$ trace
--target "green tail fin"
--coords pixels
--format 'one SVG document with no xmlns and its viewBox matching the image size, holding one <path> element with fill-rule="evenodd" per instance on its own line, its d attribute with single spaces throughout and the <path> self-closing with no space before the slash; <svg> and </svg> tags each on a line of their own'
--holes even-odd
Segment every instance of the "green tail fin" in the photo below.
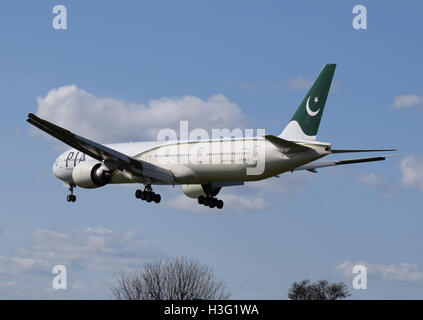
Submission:
<svg viewBox="0 0 423 320">
<path fill-rule="evenodd" d="M 336 68 L 336 64 L 326 64 L 322 70 L 293 116 L 290 121 L 281 134 L 280 137 L 288 139 L 309 140 L 315 140 L 316 138 L 321 119 L 332 80 Z"/>
</svg>

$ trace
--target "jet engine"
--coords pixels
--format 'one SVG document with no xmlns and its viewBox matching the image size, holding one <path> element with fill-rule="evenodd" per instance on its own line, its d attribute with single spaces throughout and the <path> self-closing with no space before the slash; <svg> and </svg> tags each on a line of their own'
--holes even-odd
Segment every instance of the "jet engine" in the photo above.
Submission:
<svg viewBox="0 0 423 320">
<path fill-rule="evenodd" d="M 200 195 L 205 196 L 206 196 L 206 193 L 205 193 L 201 184 L 189 184 L 187 185 L 182 185 L 182 189 L 185 195 L 191 198 L 193 198 L 197 199 Z"/>
<path fill-rule="evenodd" d="M 221 188 L 219 187 L 214 187 L 213 188 L 211 184 L 203 184 L 205 185 L 197 184 L 184 184 L 186 185 L 182 185 L 182 189 L 185 195 L 191 198 L 195 198 L 196 199 L 200 196 L 214 196 L 218 194 Z"/>
<path fill-rule="evenodd" d="M 101 163 L 87 162 L 85 161 L 78 164 L 73 168 L 72 175 L 73 182 L 78 186 L 84 188 L 95 188 L 100 187 L 106 185 L 110 181 L 111 175 L 110 170 Z"/>
</svg>

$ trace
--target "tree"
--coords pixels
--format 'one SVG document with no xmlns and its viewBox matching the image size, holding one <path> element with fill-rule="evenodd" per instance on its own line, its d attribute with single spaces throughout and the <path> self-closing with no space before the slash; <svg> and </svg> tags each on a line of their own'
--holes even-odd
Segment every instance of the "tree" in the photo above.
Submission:
<svg viewBox="0 0 423 320">
<path fill-rule="evenodd" d="M 230 295 L 227 291 L 223 281 L 218 279 L 213 275 L 211 267 L 200 263 L 198 259 L 181 257 L 173 259 L 162 260 L 158 259 L 145 265 L 143 269 L 127 274 L 122 273 L 117 278 L 117 285 L 112 288 L 112 294 L 114 299 L 121 300 L 193 300 L 197 299 L 208 300 L 224 300 L 228 299 Z"/>
<path fill-rule="evenodd" d="M 330 283 L 326 280 L 321 280 L 311 283 L 310 280 L 304 280 L 300 282 L 294 282 L 288 292 L 288 298 L 292 300 L 332 300 L 343 299 L 350 296 L 349 292 L 346 285 L 342 282 L 334 283 Z"/>
</svg>

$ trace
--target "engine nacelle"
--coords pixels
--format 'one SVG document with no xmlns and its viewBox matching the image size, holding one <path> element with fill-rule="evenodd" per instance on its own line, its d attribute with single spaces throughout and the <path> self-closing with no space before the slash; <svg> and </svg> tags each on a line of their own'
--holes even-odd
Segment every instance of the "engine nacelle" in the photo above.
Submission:
<svg viewBox="0 0 423 320">
<path fill-rule="evenodd" d="M 207 195 L 212 196 L 216 196 L 219 192 L 221 188 L 222 187 L 214 187 L 210 184 L 203 184 L 205 185 L 197 184 L 184 184 L 186 185 L 182 185 L 182 189 L 185 195 L 191 198 L 193 198 L 197 199 L 200 195 L 205 196 Z"/>
<path fill-rule="evenodd" d="M 182 189 L 185 195 L 191 198 L 193 198 L 197 199 L 200 195 L 205 196 L 206 196 L 206 194 L 201 184 L 189 184 L 185 185 L 182 185 Z"/>
<path fill-rule="evenodd" d="M 84 188 L 95 188 L 103 186 L 107 184 L 110 180 L 111 176 L 111 172 L 101 163 L 96 163 L 84 161 L 79 163 L 73 168 L 72 175 L 73 182 L 78 186 Z"/>
</svg>

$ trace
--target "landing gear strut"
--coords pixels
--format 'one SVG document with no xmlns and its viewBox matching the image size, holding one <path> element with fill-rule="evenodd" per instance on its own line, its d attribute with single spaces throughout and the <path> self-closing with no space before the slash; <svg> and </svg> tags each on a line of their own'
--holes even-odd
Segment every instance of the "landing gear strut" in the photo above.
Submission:
<svg viewBox="0 0 423 320">
<path fill-rule="evenodd" d="M 145 186 L 144 191 L 139 190 L 141 189 L 136 190 L 135 195 L 136 198 L 139 199 L 144 200 L 148 202 L 150 202 L 155 201 L 153 202 L 158 203 L 161 201 L 161 197 L 160 194 L 158 194 L 154 193 L 152 189 L 151 184 L 149 184 Z"/>
<path fill-rule="evenodd" d="M 200 195 L 198 198 L 198 203 L 211 208 L 215 208 L 222 209 L 224 204 L 223 201 L 212 196 L 207 195 L 205 196 Z"/>
<path fill-rule="evenodd" d="M 65 199 L 69 202 L 74 202 L 76 201 L 76 197 L 73 193 L 73 190 L 75 186 L 76 185 L 70 184 L 69 188 L 70 194 L 66 196 L 68 197 Z"/>
</svg>

